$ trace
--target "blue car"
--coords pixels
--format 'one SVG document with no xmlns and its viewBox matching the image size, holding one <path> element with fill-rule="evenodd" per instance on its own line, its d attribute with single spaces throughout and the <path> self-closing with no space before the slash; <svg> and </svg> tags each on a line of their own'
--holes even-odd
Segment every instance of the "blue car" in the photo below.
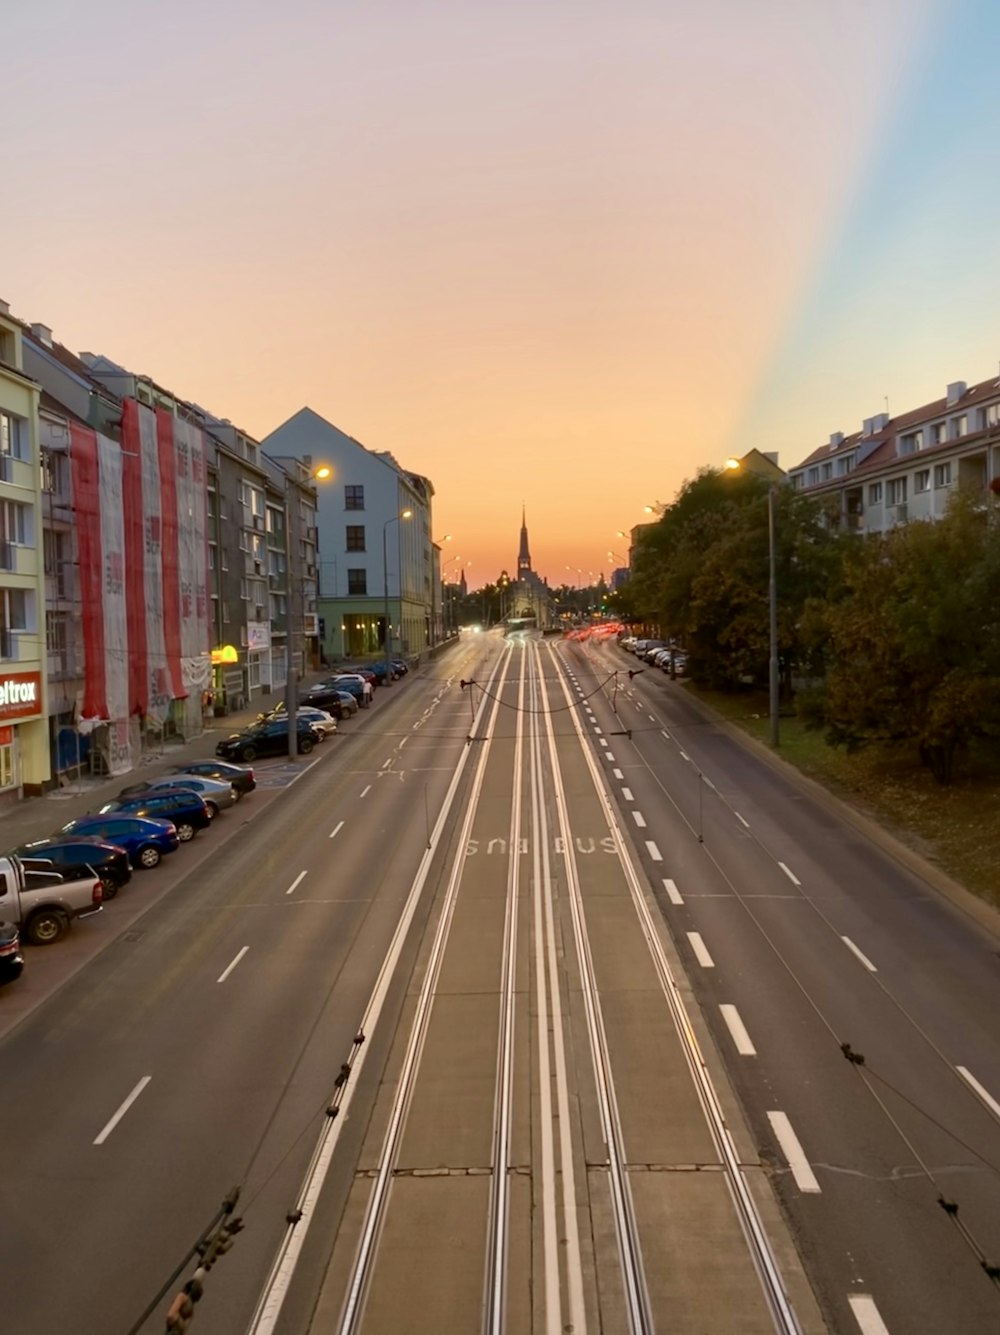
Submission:
<svg viewBox="0 0 1000 1335">
<path fill-rule="evenodd" d="M 199 829 L 208 828 L 213 817 L 205 800 L 199 793 L 189 790 L 173 791 L 147 791 L 138 795 L 122 797 L 109 802 L 100 808 L 99 814 L 132 814 L 136 816 L 173 822 L 178 838 L 182 843 L 190 841 Z"/>
<path fill-rule="evenodd" d="M 169 820 L 148 819 L 130 815 L 86 815 L 70 822 L 60 830 L 58 834 L 94 835 L 126 849 L 133 866 L 139 868 L 151 868 L 157 866 L 163 855 L 176 850 L 180 846 L 176 826 Z"/>
</svg>

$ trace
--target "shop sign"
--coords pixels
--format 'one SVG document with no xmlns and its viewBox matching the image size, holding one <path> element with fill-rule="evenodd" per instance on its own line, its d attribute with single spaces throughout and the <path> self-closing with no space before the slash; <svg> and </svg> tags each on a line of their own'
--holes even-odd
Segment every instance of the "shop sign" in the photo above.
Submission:
<svg viewBox="0 0 1000 1335">
<path fill-rule="evenodd" d="M 268 651 L 271 646 L 271 640 L 270 627 L 268 623 L 246 622 L 247 647 L 248 651 L 253 652 Z"/>
<path fill-rule="evenodd" d="M 40 672 L 32 672 L 0 674 L 0 719 L 15 719 L 41 715 L 42 710 L 42 690 Z"/>
<path fill-rule="evenodd" d="M 13 728 L 9 725 L 0 726 L 0 746 L 9 745 L 13 742 Z"/>
</svg>

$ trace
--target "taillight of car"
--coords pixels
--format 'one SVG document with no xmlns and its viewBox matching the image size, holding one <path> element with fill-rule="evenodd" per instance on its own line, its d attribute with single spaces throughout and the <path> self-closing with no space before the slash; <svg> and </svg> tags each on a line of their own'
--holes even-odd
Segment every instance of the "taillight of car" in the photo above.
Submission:
<svg viewBox="0 0 1000 1335">
<path fill-rule="evenodd" d="M 95 905 L 101 903 L 103 899 L 103 889 L 101 881 L 96 881 L 92 888 L 92 901 Z"/>
<path fill-rule="evenodd" d="M 13 940 L 0 944 L 0 957 L 7 957 L 15 955 L 19 952 L 19 939 L 15 936 Z"/>
</svg>

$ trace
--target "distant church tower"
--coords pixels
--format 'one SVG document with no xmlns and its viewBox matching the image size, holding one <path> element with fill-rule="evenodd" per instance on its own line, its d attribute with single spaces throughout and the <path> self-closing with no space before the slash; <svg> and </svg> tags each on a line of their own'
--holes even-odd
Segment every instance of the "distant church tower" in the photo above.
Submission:
<svg viewBox="0 0 1000 1335">
<path fill-rule="evenodd" d="M 517 561 L 517 580 L 521 581 L 530 575 L 532 569 L 529 548 L 524 505 L 522 511 L 522 524 L 520 532 L 520 543 Z"/>
</svg>

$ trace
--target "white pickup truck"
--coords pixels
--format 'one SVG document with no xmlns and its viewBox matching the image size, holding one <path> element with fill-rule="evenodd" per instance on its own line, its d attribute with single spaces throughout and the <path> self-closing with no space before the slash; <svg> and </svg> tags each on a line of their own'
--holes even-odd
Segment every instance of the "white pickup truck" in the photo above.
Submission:
<svg viewBox="0 0 1000 1335">
<path fill-rule="evenodd" d="M 0 918 L 19 924 L 26 939 L 34 944 L 50 944 L 65 934 L 73 918 L 85 916 L 101 910 L 103 893 L 100 879 L 94 873 L 81 877 L 64 877 L 56 871 L 28 869 L 13 854 L 0 857 Z"/>
</svg>

